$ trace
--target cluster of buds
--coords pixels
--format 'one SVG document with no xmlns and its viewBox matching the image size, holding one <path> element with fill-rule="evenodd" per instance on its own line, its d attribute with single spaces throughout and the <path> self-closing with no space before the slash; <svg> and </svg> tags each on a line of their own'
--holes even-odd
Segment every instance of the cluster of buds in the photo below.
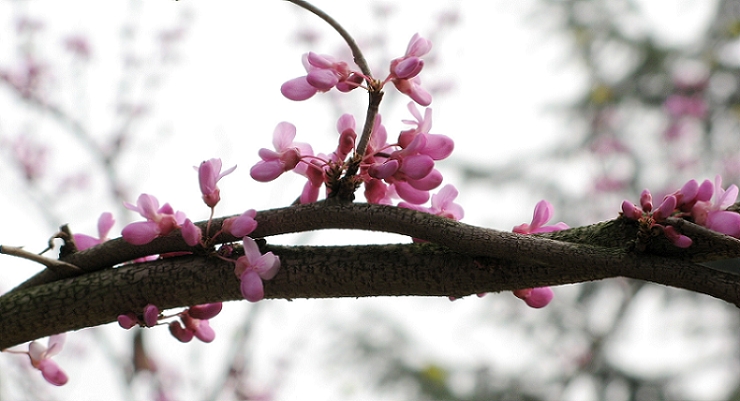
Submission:
<svg viewBox="0 0 740 401">
<path fill-rule="evenodd" d="M 665 197 L 657 209 L 653 209 L 653 199 L 651 193 L 647 189 L 642 192 L 639 207 L 626 200 L 622 203 L 622 217 L 639 222 L 649 229 L 659 228 L 671 242 L 678 247 L 685 248 L 691 246 L 692 240 L 688 237 L 679 233 L 674 227 L 664 224 L 668 217 L 684 218 L 710 229 L 740 239 L 740 214 L 725 209 L 734 204 L 738 195 L 738 187 L 733 184 L 725 190 L 722 186 L 722 178 L 717 174 L 714 183 L 706 179 L 700 184 L 695 180 L 690 180 L 679 190 Z"/>
<path fill-rule="evenodd" d="M 415 127 L 400 132 L 397 141 L 391 144 L 387 143 L 387 132 L 381 121 L 381 116 L 377 115 L 369 143 L 361 162 L 357 179 L 365 185 L 365 197 L 369 203 L 390 204 L 396 195 L 409 204 L 419 205 L 428 201 L 430 197 L 429 191 L 438 187 L 442 181 L 442 175 L 435 167 L 435 162 L 447 158 L 455 147 L 453 141 L 445 135 L 431 134 L 431 109 L 427 108 L 423 117 L 411 102 L 408 107 L 415 119 L 403 121 Z M 297 129 L 292 124 L 285 122 L 279 123 L 273 134 L 274 150 L 262 148 L 259 152 L 261 159 L 250 171 L 252 178 L 262 182 L 272 181 L 286 171 L 293 171 L 308 178 L 300 197 L 300 203 L 309 203 L 318 200 L 321 187 L 326 186 L 327 196 L 331 191 L 337 178 L 350 164 L 344 160 L 354 150 L 357 136 L 355 118 L 347 113 L 338 119 L 337 127 L 339 139 L 337 148 L 328 155 L 322 154 L 315 155 L 310 145 L 294 141 Z"/>
<path fill-rule="evenodd" d="M 305 100 L 320 92 L 326 92 L 334 88 L 342 92 L 348 92 L 362 85 L 363 80 L 373 80 L 358 70 L 353 70 L 349 63 L 337 59 L 329 55 L 321 55 L 310 52 L 303 55 L 303 65 L 307 72 L 307 75 L 292 79 L 284 83 L 281 88 L 281 92 L 286 98 L 297 101 Z M 389 74 L 381 83 L 382 87 L 388 82 L 392 82 L 399 91 L 407 95 L 420 105 L 425 106 L 431 104 L 432 98 L 430 94 L 421 87 L 421 82 L 418 74 L 423 70 L 424 62 L 421 58 L 431 50 L 432 45 L 430 41 L 423 38 L 417 33 L 411 38 L 404 55 L 391 61 Z"/>
<path fill-rule="evenodd" d="M 222 302 L 212 303 L 192 306 L 174 316 L 180 318 L 180 321 L 172 321 L 168 324 L 170 332 L 175 338 L 182 342 L 189 342 L 194 337 L 206 343 L 212 342 L 215 338 L 215 333 L 209 324 L 209 320 L 219 314 L 222 309 Z M 159 324 L 159 321 L 173 317 L 173 316 L 166 317 L 161 315 L 159 310 L 155 305 L 149 304 L 143 308 L 143 314 L 137 314 L 130 312 L 126 314 L 119 315 L 117 320 L 121 327 L 128 330 L 136 326 L 145 327 L 153 327 Z"/>
</svg>

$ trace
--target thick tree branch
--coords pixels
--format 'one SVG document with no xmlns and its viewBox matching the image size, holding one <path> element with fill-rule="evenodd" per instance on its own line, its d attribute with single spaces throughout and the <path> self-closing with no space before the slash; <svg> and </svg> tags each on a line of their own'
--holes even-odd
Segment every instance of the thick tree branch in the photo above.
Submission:
<svg viewBox="0 0 740 401">
<path fill-rule="evenodd" d="M 282 268 L 274 279 L 265 283 L 267 298 L 311 298 L 412 295 L 461 297 L 469 294 L 581 282 L 619 276 L 635 278 L 704 293 L 740 306 L 740 275 L 709 268 L 695 263 L 740 256 L 740 241 L 679 220 L 669 222 L 693 237 L 694 245 L 687 249 L 675 248 L 661 234 L 649 239 L 644 253 L 635 252 L 638 224 L 622 218 L 589 226 L 540 235 L 525 236 L 472 226 L 428 214 L 395 207 L 364 204 L 335 205 L 317 203 L 261 212 L 257 213 L 258 229 L 252 234 L 257 237 L 330 228 L 348 228 L 396 233 L 424 239 L 439 244 L 333 247 L 267 247 L 281 257 Z M 67 255 L 63 260 L 86 272 L 75 277 L 71 273 L 47 270 L 0 298 L 0 348 L 55 333 L 111 322 L 120 314 L 139 310 L 149 303 L 168 308 L 241 298 L 232 263 L 210 256 L 206 250 L 188 247 L 176 232 L 144 246 L 131 246 L 118 238 L 85 251 Z M 178 251 L 194 251 L 195 255 L 111 268 L 139 257 Z M 215 240 L 219 243 L 234 242 L 238 238 L 222 235 Z M 224 219 L 217 219 L 211 225 L 213 233 L 218 231 Z"/>
<path fill-rule="evenodd" d="M 282 265 L 280 272 L 273 280 L 265 282 L 267 298 L 311 298 L 389 296 L 462 296 L 484 292 L 493 292 L 538 286 L 574 283 L 618 276 L 633 277 L 710 294 L 736 304 L 740 304 L 740 276 L 717 271 L 694 264 L 656 256 L 624 256 L 619 263 L 592 265 L 587 263 L 563 264 L 555 260 L 547 264 L 466 255 L 432 244 L 407 244 L 403 245 L 328 247 L 268 247 L 281 257 Z M 119 314 L 140 310 L 150 302 L 164 309 L 209 302 L 243 299 L 231 264 L 218 258 L 193 255 L 109 269 L 33 287 L 0 297 L 0 349 L 52 334 L 113 322 Z"/>
</svg>

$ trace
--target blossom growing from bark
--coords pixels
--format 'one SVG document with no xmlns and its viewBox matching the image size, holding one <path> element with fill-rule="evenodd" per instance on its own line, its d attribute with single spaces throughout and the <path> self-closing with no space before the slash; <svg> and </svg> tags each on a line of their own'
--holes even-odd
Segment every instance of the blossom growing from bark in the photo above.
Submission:
<svg viewBox="0 0 740 401">
<path fill-rule="evenodd" d="M 254 218 L 256 217 L 256 210 L 251 209 L 238 216 L 226 219 L 223 224 L 223 230 L 229 233 L 235 237 L 245 237 L 256 229 L 257 223 Z"/>
<path fill-rule="evenodd" d="M 553 213 L 553 206 L 547 200 L 541 200 L 535 207 L 532 220 L 530 224 L 525 223 L 518 226 L 514 227 L 513 232 L 520 234 L 529 234 L 544 233 L 562 230 L 569 228 L 565 223 L 561 222 L 557 223 L 558 224 L 547 226 L 543 224 L 547 223 L 552 217 Z"/>
<path fill-rule="evenodd" d="M 361 72 L 352 70 L 347 62 L 338 60 L 331 56 L 327 55 L 321 55 L 311 52 L 303 55 L 303 63 L 308 75 L 292 79 L 284 83 L 281 87 L 281 92 L 286 98 L 297 101 L 305 100 L 313 96 L 318 92 L 326 92 L 335 87 L 342 92 L 347 92 L 359 86 L 364 78 Z"/>
<path fill-rule="evenodd" d="M 270 280 L 276 275 L 280 267 L 280 262 L 279 257 L 270 252 L 261 255 L 258 245 L 251 237 L 244 237 L 243 241 L 244 255 L 238 258 L 236 262 L 235 273 L 241 282 L 240 287 L 241 292 L 245 299 L 251 302 L 256 302 L 264 298 L 264 293 L 263 280 Z"/>
<path fill-rule="evenodd" d="M 513 292 L 515 296 L 521 299 L 529 306 L 536 309 L 545 307 L 550 303 L 554 296 L 553 291 L 548 287 L 539 287 L 537 288 L 532 288 L 517 290 Z"/>
<path fill-rule="evenodd" d="M 722 188 L 722 176 L 716 175 L 713 187 L 714 191 L 710 202 L 709 200 L 697 201 L 691 209 L 691 214 L 695 222 L 708 228 L 736 238 L 740 238 L 740 215 L 736 212 L 725 210 L 736 202 L 738 194 L 738 187 L 734 184 L 728 187 L 726 190 Z"/>
<path fill-rule="evenodd" d="M 130 210 L 138 212 L 147 219 L 146 221 L 130 223 L 122 230 L 122 236 L 125 241 L 134 245 L 143 245 L 148 243 L 158 236 L 166 235 L 175 229 L 180 228 L 186 217 L 183 212 L 175 212 L 173 208 L 167 203 L 160 208 L 157 198 L 148 194 L 141 194 L 137 200 L 137 204 L 133 205 L 127 202 L 123 204 Z"/>
<path fill-rule="evenodd" d="M 416 102 L 423 106 L 427 106 L 431 103 L 432 99 L 431 95 L 421 87 L 421 81 L 418 75 L 424 66 L 424 62 L 420 57 L 428 53 L 431 49 L 432 45 L 430 41 L 421 37 L 417 32 L 413 36 L 408 45 L 404 56 L 393 60 L 390 67 L 390 74 L 387 80 L 391 80 L 398 90 L 412 98 Z"/>
<path fill-rule="evenodd" d="M 565 223 L 561 222 L 548 226 L 544 225 L 552 218 L 553 212 L 553 206 L 547 200 L 541 200 L 535 207 L 532 220 L 530 224 L 522 224 L 513 228 L 513 232 L 520 234 L 531 234 L 552 232 L 569 228 Z M 554 295 L 552 291 L 549 287 L 539 287 L 535 288 L 528 288 L 516 290 L 513 292 L 515 296 L 523 300 L 529 306 L 533 308 L 541 308 L 547 306 L 552 300 Z"/>
<path fill-rule="evenodd" d="M 156 305 L 148 304 L 144 307 L 141 316 L 131 312 L 117 316 L 117 320 L 120 326 L 125 329 L 130 329 L 137 325 L 143 327 L 152 327 L 156 326 L 160 317 L 160 311 Z"/>
<path fill-rule="evenodd" d="M 626 200 L 622 204 L 622 217 L 640 222 L 649 228 L 659 227 L 670 241 L 678 247 L 685 248 L 691 246 L 692 240 L 688 237 L 679 233 L 674 227 L 668 225 L 664 222 L 668 217 L 685 218 L 691 218 L 695 223 L 710 229 L 740 239 L 740 214 L 726 209 L 735 203 L 738 195 L 738 187 L 733 184 L 725 190 L 722 186 L 722 179 L 718 174 L 713 183 L 708 180 L 703 181 L 701 185 L 695 180 L 690 180 L 678 191 L 665 197 L 657 209 L 653 210 L 652 195 L 647 189 L 642 192 L 640 199 L 640 207 Z"/>
<path fill-rule="evenodd" d="M 293 124 L 286 122 L 282 122 L 278 124 L 273 133 L 273 143 L 275 151 L 264 148 L 260 149 L 259 155 L 262 160 L 250 169 L 250 174 L 253 179 L 262 182 L 268 182 L 275 179 L 285 172 L 294 169 L 303 156 L 313 156 L 313 151 L 309 144 L 297 143 L 293 141 L 296 135 L 296 128 Z"/>
<path fill-rule="evenodd" d="M 115 220 L 110 212 L 105 212 L 100 215 L 97 226 L 98 230 L 98 239 L 85 234 L 76 233 L 73 236 L 77 249 L 81 251 L 102 243 L 108 240 L 107 236 L 115 222 Z"/>
<path fill-rule="evenodd" d="M 48 346 L 44 346 L 36 341 L 30 342 L 28 354 L 30 358 L 32 366 L 40 371 L 47 382 L 57 386 L 61 386 L 67 383 L 68 377 L 51 358 L 62 350 L 66 334 L 60 334 L 49 336 Z"/>
<path fill-rule="evenodd" d="M 202 232 L 200 228 L 193 223 L 190 219 L 185 219 L 182 225 L 181 229 L 181 233 L 184 240 L 189 246 L 195 246 L 200 244 L 202 236 Z"/>
<path fill-rule="evenodd" d="M 321 55 L 311 52 L 303 55 L 302 61 L 308 75 L 292 79 L 284 83 L 281 87 L 281 92 L 286 98 L 296 101 L 302 101 L 310 98 L 319 92 L 326 92 L 336 87 L 340 92 L 348 92 L 362 85 L 363 80 L 370 79 L 360 71 L 354 70 L 348 63 L 327 55 Z M 382 85 L 392 82 L 399 91 L 407 95 L 420 105 L 427 106 L 432 102 L 432 96 L 421 87 L 421 81 L 418 75 L 424 67 L 424 62 L 421 58 L 431 50 L 432 45 L 430 41 L 423 38 L 417 33 L 411 38 L 404 55 L 391 61 L 389 75 L 382 81 Z"/>
<path fill-rule="evenodd" d="M 212 342 L 215 338 L 215 331 L 210 327 L 209 320 L 217 315 L 222 309 L 222 302 L 212 303 L 192 306 L 188 309 L 178 315 L 182 322 L 174 321 L 169 324 L 170 333 L 177 339 L 182 342 L 190 342 L 194 336 L 203 342 L 208 343 Z"/>
<path fill-rule="evenodd" d="M 441 188 L 439 192 L 431 196 L 431 207 L 428 208 L 404 202 L 400 202 L 397 206 L 401 207 L 411 209 L 428 213 L 458 221 L 462 219 L 464 215 L 463 208 L 458 204 L 454 203 L 455 199 L 459 194 L 456 188 L 452 185 L 448 184 Z"/>
<path fill-rule="evenodd" d="M 220 191 L 216 183 L 222 178 L 235 170 L 236 166 L 230 168 L 223 172 L 221 172 L 222 162 L 219 158 L 213 158 L 207 161 L 203 161 L 197 169 L 198 173 L 200 189 L 203 196 L 203 199 L 207 206 L 213 209 L 220 200 Z"/>
</svg>

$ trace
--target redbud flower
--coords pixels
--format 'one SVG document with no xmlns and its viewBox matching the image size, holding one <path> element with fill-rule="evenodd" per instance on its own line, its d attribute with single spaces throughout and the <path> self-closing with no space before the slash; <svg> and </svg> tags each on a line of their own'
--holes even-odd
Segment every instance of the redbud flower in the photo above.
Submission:
<svg viewBox="0 0 740 401">
<path fill-rule="evenodd" d="M 145 325 L 148 327 L 152 327 L 156 326 L 159 318 L 160 311 L 156 306 L 152 304 L 145 305 L 143 316 Z"/>
<path fill-rule="evenodd" d="M 215 331 L 210 327 L 208 319 L 215 317 L 222 310 L 222 305 L 219 301 L 218 303 L 198 305 L 190 307 L 189 309 L 179 314 L 182 323 L 174 321 L 169 324 L 169 330 L 173 336 L 182 342 L 190 342 L 194 336 L 205 343 L 211 343 L 215 338 Z"/>
<path fill-rule="evenodd" d="M 243 239 L 244 255 L 238 258 L 236 262 L 235 273 L 241 282 L 240 288 L 244 298 L 251 302 L 256 302 L 264 298 L 264 290 L 262 280 L 270 280 L 276 275 L 280 267 L 280 262 L 279 257 L 270 252 L 265 254 L 261 254 L 258 246 L 254 240 L 248 236 Z"/>
<path fill-rule="evenodd" d="M 336 86 L 339 91 L 347 92 L 359 86 L 363 79 L 361 73 L 351 70 L 347 62 L 337 60 L 329 55 L 321 55 L 311 52 L 303 55 L 303 63 L 308 74 L 285 82 L 281 87 L 281 92 L 286 98 L 297 101 L 305 100 L 311 97 L 318 92 L 326 92 Z"/>
<path fill-rule="evenodd" d="M 427 208 L 404 202 L 400 202 L 398 206 L 428 213 L 458 221 L 462 219 L 465 213 L 459 204 L 454 203 L 455 198 L 458 196 L 458 190 L 452 185 L 449 184 L 442 187 L 438 193 L 431 196 L 431 207 Z"/>
<path fill-rule="evenodd" d="M 569 228 L 565 223 L 561 222 L 551 226 L 544 226 L 543 224 L 547 223 L 551 218 L 553 214 L 553 206 L 547 200 L 542 200 L 536 204 L 531 224 L 524 224 L 514 227 L 513 232 L 520 234 L 529 234 L 544 233 L 562 230 Z"/>
<path fill-rule="evenodd" d="M 62 350 L 65 338 L 65 333 L 49 336 L 48 347 L 45 347 L 36 341 L 30 342 L 28 354 L 30 358 L 32 366 L 41 372 L 45 380 L 54 385 L 59 386 L 66 384 L 68 380 L 67 376 L 51 358 Z"/>
<path fill-rule="evenodd" d="M 139 212 L 148 221 L 131 223 L 122 229 L 122 237 L 127 242 L 134 245 L 141 245 L 149 243 L 158 236 L 168 234 L 175 229 L 180 227 L 186 217 L 182 212 L 175 213 L 170 204 L 165 204 L 160 209 L 158 201 L 154 196 L 146 194 L 141 194 L 137 200 L 137 205 L 133 205 L 127 202 L 124 203 L 125 207 L 133 211 Z"/>
<path fill-rule="evenodd" d="M 421 82 L 418 76 L 417 76 L 423 67 L 424 63 L 420 58 L 431 50 L 431 42 L 421 37 L 416 33 L 409 42 L 405 55 L 403 57 L 392 60 L 390 68 L 390 74 L 388 80 L 391 80 L 399 91 L 409 96 L 416 102 L 423 106 L 428 106 L 432 100 L 431 95 L 420 87 Z"/>
<path fill-rule="evenodd" d="M 254 219 L 256 216 L 256 210 L 251 209 L 238 216 L 226 219 L 223 224 L 223 230 L 238 238 L 245 237 L 256 229 L 257 223 Z"/>
<path fill-rule="evenodd" d="M 203 199 L 207 206 L 211 208 L 215 207 L 220 200 L 220 191 L 216 183 L 222 178 L 235 170 L 236 166 L 230 168 L 223 172 L 221 172 L 222 164 L 221 160 L 217 158 L 214 158 L 207 161 L 202 162 L 198 170 L 200 189 L 203 195 Z"/>
<path fill-rule="evenodd" d="M 202 233 L 200 228 L 193 223 L 190 219 L 186 219 L 182 225 L 181 229 L 181 233 L 185 242 L 190 246 L 195 246 L 199 244 L 202 237 Z"/>
<path fill-rule="evenodd" d="M 158 307 L 152 304 L 148 304 L 144 307 L 142 315 L 138 316 L 134 313 L 130 312 L 126 314 L 122 314 L 117 317 L 117 321 L 121 327 L 127 330 L 133 328 L 134 326 L 153 327 L 157 325 L 160 314 Z"/>
<path fill-rule="evenodd" d="M 302 156 L 313 156 L 313 151 L 308 144 L 292 142 L 296 135 L 296 128 L 293 124 L 286 122 L 281 122 L 276 127 L 273 134 L 273 144 L 276 152 L 265 148 L 260 149 L 259 156 L 263 159 L 250 169 L 250 175 L 254 179 L 261 182 L 268 182 L 274 180 L 284 172 L 294 169 L 301 159 Z"/>
<path fill-rule="evenodd" d="M 76 246 L 79 251 L 84 250 L 107 241 L 107 236 L 115 221 L 111 213 L 107 212 L 101 214 L 98 220 L 98 239 L 84 234 L 75 234 L 73 235 Z"/>
<path fill-rule="evenodd" d="M 736 238 L 740 238 L 740 214 L 735 212 L 725 210 L 730 206 L 735 203 L 738 195 L 738 187 L 734 184 L 727 188 L 727 190 L 722 189 L 722 181 L 721 176 L 716 175 L 714 185 L 714 193 L 711 201 L 698 201 L 692 208 L 691 213 L 696 223 L 704 226 L 710 229 Z"/>
<path fill-rule="evenodd" d="M 528 234 L 543 233 L 557 231 L 569 228 L 565 223 L 561 222 L 551 226 L 544 226 L 551 218 L 553 214 L 553 206 L 547 200 L 541 200 L 535 207 L 531 224 L 524 224 L 514 227 L 513 232 L 521 234 Z M 549 304 L 554 296 L 552 290 L 548 287 L 539 287 L 537 288 L 529 288 L 517 290 L 513 292 L 515 296 L 524 300 L 527 305 L 533 308 L 542 308 Z"/>
<path fill-rule="evenodd" d="M 680 190 L 675 193 L 665 197 L 657 209 L 653 210 L 653 200 L 651 192 L 646 189 L 642 191 L 640 198 L 641 208 L 626 200 L 621 204 L 622 216 L 625 218 L 636 221 L 641 221 L 645 224 L 649 224 L 651 228 L 655 226 L 659 227 L 667 238 L 677 247 L 686 248 L 692 244 L 692 240 L 688 237 L 681 234 L 672 227 L 659 224 L 672 215 L 678 210 L 689 207 L 688 205 L 693 204 L 699 196 L 704 197 L 704 184 L 701 188 L 693 179 L 683 186 Z"/>
<path fill-rule="evenodd" d="M 513 292 L 515 296 L 523 300 L 529 306 L 533 308 L 542 308 L 548 305 L 554 297 L 553 291 L 548 287 L 538 287 L 536 288 L 532 288 L 517 290 Z"/>
<path fill-rule="evenodd" d="M 210 319 L 218 315 L 222 309 L 222 302 L 217 302 L 213 303 L 203 304 L 191 306 L 188 310 L 189 315 L 194 318 L 202 320 Z"/>
</svg>

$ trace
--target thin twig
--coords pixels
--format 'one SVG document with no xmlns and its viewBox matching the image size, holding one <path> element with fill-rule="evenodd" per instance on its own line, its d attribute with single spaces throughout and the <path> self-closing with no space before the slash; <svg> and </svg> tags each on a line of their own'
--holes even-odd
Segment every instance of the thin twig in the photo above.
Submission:
<svg viewBox="0 0 740 401">
<path fill-rule="evenodd" d="M 23 250 L 22 247 L 16 247 L 4 245 L 0 245 L 0 254 L 5 254 L 30 260 L 41 264 L 48 268 L 56 273 L 60 273 L 62 274 L 67 273 L 80 274 L 85 273 L 81 269 L 74 265 L 69 263 L 49 258 Z"/>
</svg>

